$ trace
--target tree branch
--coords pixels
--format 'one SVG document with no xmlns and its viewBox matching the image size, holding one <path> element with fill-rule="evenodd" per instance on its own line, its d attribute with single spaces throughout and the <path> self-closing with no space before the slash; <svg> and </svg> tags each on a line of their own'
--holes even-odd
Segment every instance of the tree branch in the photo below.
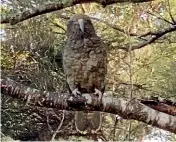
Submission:
<svg viewBox="0 0 176 142">
<path fill-rule="evenodd" d="M 173 23 L 176 24 L 176 21 L 173 17 L 172 12 L 171 14 L 171 9 L 169 0 L 167 0 L 168 9 L 167 10 L 169 14 L 169 16 L 170 16 Z"/>
<path fill-rule="evenodd" d="M 171 104 L 169 105 L 168 103 L 152 100 L 141 100 L 141 103 L 144 104 L 149 107 L 152 108 L 161 112 L 163 112 L 170 115 L 175 116 L 176 116 L 176 105 L 175 104 Z"/>
<path fill-rule="evenodd" d="M 111 28 L 120 32 L 124 34 L 127 34 L 125 30 L 122 29 L 115 25 L 111 24 L 108 22 L 104 20 L 94 17 L 90 17 L 91 19 L 99 22 L 103 23 Z M 129 33 L 130 36 L 140 36 L 137 34 L 133 33 Z"/>
<path fill-rule="evenodd" d="M 145 46 L 155 42 L 156 40 L 160 38 L 166 34 L 168 34 L 168 33 L 176 31 L 176 25 L 173 25 L 172 27 L 162 30 L 163 31 L 151 32 L 145 33 L 145 34 L 140 36 L 140 37 L 151 36 L 148 40 L 143 41 L 142 43 L 137 45 L 133 45 L 131 46 L 131 50 L 139 49 Z M 128 52 L 129 50 L 129 46 L 127 45 L 126 46 L 122 46 L 117 48 L 122 49 Z"/>
<path fill-rule="evenodd" d="M 1 23 L 10 23 L 12 25 L 16 24 L 23 21 L 39 15 L 45 14 L 51 12 L 63 9 L 67 7 L 73 6 L 77 4 L 90 3 L 94 2 L 103 5 L 105 8 L 105 6 L 116 3 L 130 2 L 135 3 L 139 3 L 153 1 L 151 0 L 71 0 L 67 1 L 65 0 L 61 0 L 61 2 L 49 4 L 42 5 L 42 6 L 25 11 L 21 13 L 18 13 L 14 15 L 1 15 Z"/>
<path fill-rule="evenodd" d="M 1 91 L 2 93 L 22 100 L 27 102 L 28 104 L 42 107 L 55 108 L 62 110 L 79 111 L 83 110 L 94 111 L 99 111 L 117 114 L 123 118 L 126 119 L 132 119 L 137 120 L 156 127 L 166 130 L 171 132 L 176 133 L 176 117 L 160 112 L 157 111 L 146 106 L 135 99 L 127 99 L 107 97 L 103 97 L 101 102 L 98 101 L 98 97 L 94 97 L 96 96 L 92 94 L 84 94 L 83 93 L 81 97 L 76 98 L 67 93 L 57 93 L 44 91 L 40 91 L 23 85 L 6 78 L 7 79 L 1 79 Z"/>
<path fill-rule="evenodd" d="M 63 109 L 62 119 L 57 129 L 52 136 L 51 141 L 54 141 L 55 137 L 59 131 L 61 127 L 63 124 L 63 122 L 65 118 L 64 110 Z"/>
</svg>

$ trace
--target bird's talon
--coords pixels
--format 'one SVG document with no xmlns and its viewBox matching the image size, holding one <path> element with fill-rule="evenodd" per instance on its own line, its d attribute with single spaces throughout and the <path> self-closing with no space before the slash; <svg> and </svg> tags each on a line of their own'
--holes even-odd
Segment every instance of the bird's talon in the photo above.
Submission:
<svg viewBox="0 0 176 142">
<path fill-rule="evenodd" d="M 76 89 L 72 91 L 72 93 L 75 97 L 79 97 L 77 96 L 82 94 L 80 92 L 77 87 Z"/>
<path fill-rule="evenodd" d="M 76 94 L 81 95 L 81 92 L 79 91 L 76 92 L 78 93 Z"/>
<path fill-rule="evenodd" d="M 100 102 L 102 98 L 102 92 L 99 90 L 95 88 L 95 93 L 93 94 L 98 95 L 98 98 L 99 102 Z"/>
</svg>

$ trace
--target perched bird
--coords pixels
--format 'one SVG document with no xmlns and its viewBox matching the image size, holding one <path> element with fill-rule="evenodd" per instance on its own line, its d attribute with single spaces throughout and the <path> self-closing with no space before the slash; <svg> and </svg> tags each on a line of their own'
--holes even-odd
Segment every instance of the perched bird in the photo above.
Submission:
<svg viewBox="0 0 176 142">
<path fill-rule="evenodd" d="M 98 37 L 93 26 L 90 19 L 87 15 L 80 14 L 76 14 L 68 20 L 67 31 L 67 41 L 65 49 L 64 47 L 63 59 L 63 63 L 64 71 L 66 75 L 69 88 L 70 92 L 76 96 L 76 97 L 81 94 L 86 93 L 93 93 L 99 96 L 100 101 L 103 93 L 104 93 L 105 85 L 105 78 L 107 71 L 107 49 L 105 45 L 102 41 L 100 37 Z M 75 119 L 76 129 L 81 133 L 97 132 L 101 126 L 101 117 L 100 112 L 96 112 L 88 113 L 81 111 L 76 112 Z"/>
</svg>

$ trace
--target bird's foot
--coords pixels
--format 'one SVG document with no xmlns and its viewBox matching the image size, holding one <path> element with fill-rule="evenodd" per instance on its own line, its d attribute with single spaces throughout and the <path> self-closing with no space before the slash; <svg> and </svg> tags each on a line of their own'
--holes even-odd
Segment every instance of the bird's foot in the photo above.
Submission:
<svg viewBox="0 0 176 142">
<path fill-rule="evenodd" d="M 95 88 L 94 91 L 95 89 L 95 93 L 93 94 L 98 95 L 98 101 L 100 102 L 102 98 L 102 92 L 99 90 Z"/>
<path fill-rule="evenodd" d="M 72 91 L 72 93 L 75 97 L 79 97 L 77 96 L 82 94 L 80 92 L 77 87 L 76 89 Z"/>
</svg>

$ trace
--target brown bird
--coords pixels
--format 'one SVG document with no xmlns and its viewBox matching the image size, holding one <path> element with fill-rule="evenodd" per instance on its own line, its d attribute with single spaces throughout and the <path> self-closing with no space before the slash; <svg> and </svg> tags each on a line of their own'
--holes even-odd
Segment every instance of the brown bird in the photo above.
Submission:
<svg viewBox="0 0 176 142">
<path fill-rule="evenodd" d="M 67 31 L 67 41 L 66 46 L 64 50 L 63 57 L 63 65 L 65 74 L 66 74 L 68 86 L 69 86 L 70 92 L 76 96 L 85 93 L 93 93 L 99 96 L 100 101 L 103 93 L 104 93 L 105 85 L 105 78 L 107 71 L 107 49 L 105 45 L 102 41 L 100 37 L 98 37 L 93 26 L 89 17 L 85 15 L 81 14 L 76 14 L 68 20 Z M 87 113 L 82 111 L 78 111 L 80 112 L 76 112 L 75 119 L 76 128 L 78 132 L 84 133 L 97 132 L 101 127 L 101 117 L 100 112 Z"/>
</svg>

